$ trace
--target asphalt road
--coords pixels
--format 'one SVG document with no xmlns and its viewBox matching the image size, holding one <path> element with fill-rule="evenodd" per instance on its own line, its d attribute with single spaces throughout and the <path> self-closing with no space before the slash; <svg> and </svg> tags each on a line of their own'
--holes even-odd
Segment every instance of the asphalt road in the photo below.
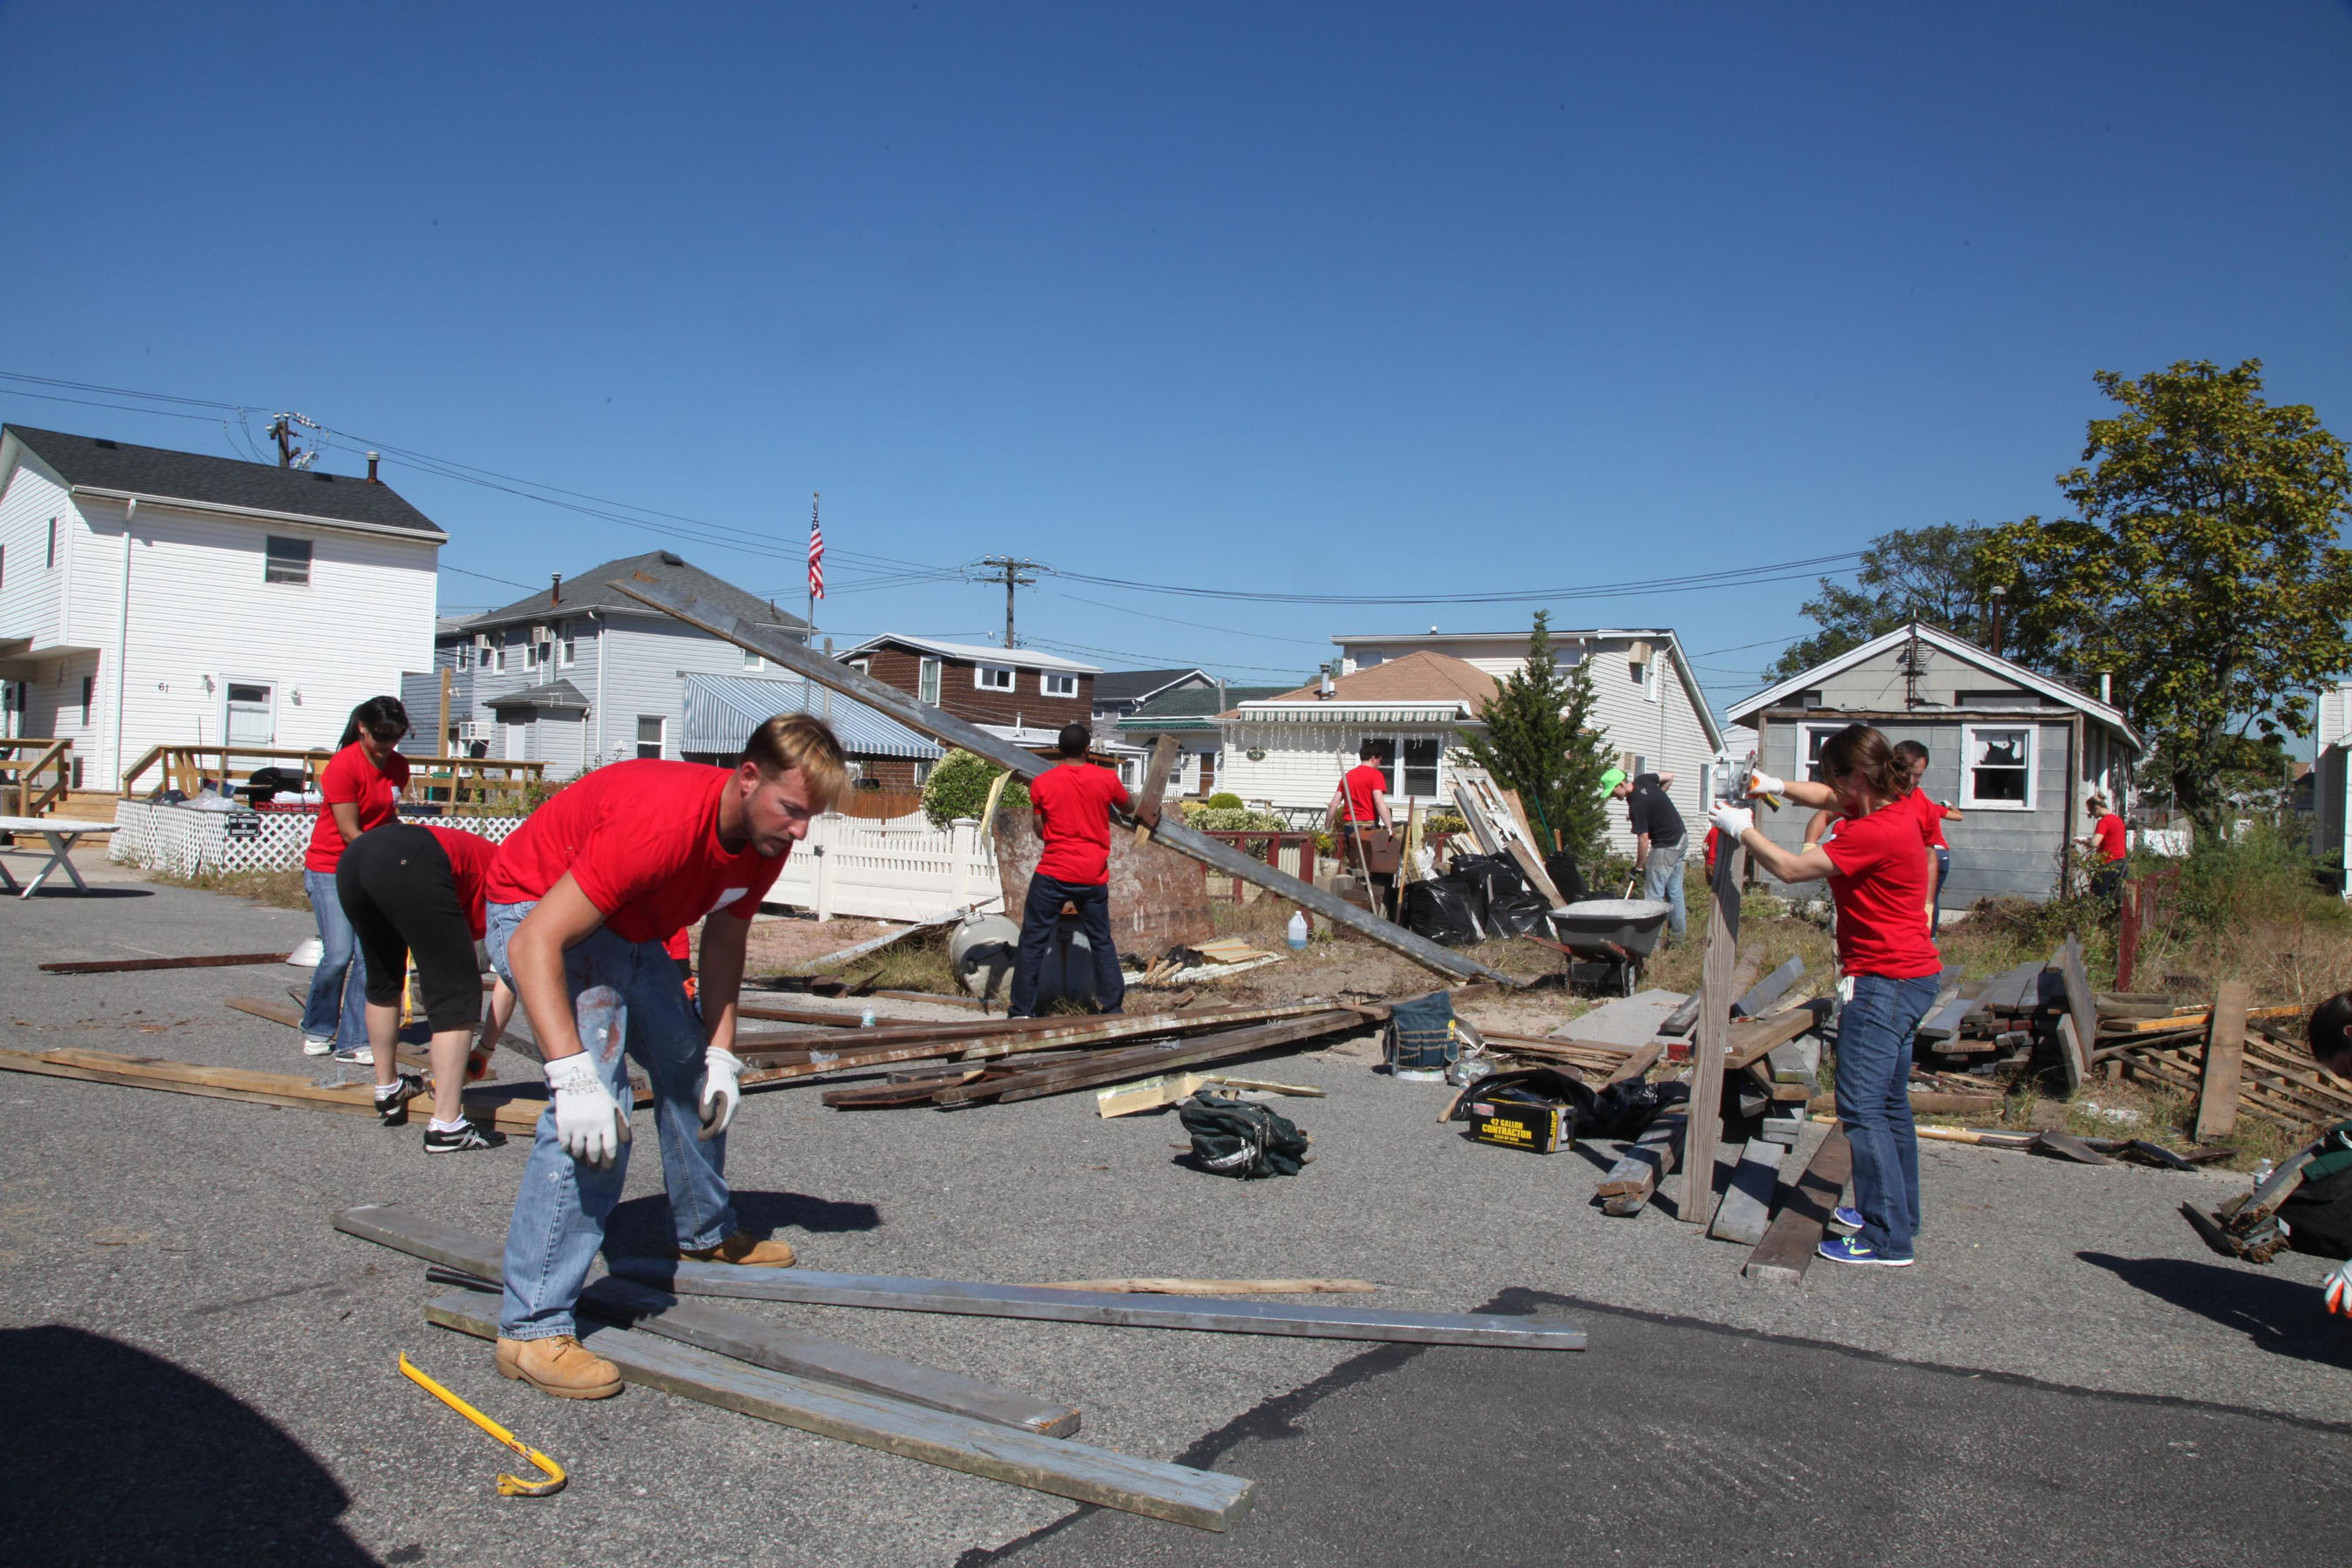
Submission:
<svg viewBox="0 0 2352 1568">
<path fill-rule="evenodd" d="M 497 1237 L 510 1209 L 522 1149 L 427 1159 L 414 1127 L 15 1074 L 0 1077 L 1 1538 L 6 1562 L 952 1563 L 976 1552 L 1037 1560 L 1421 1561 L 1460 1551 L 1507 1562 L 1565 1552 L 1945 1560 L 2246 1562 L 2340 1538 L 2352 1405 L 2352 1332 L 2317 1311 L 2315 1259 L 2253 1268 L 2206 1254 L 2175 1210 L 2242 1187 L 2244 1179 L 2085 1167 L 1972 1149 L 1927 1150 L 1922 1265 L 1903 1274 L 1818 1268 L 1797 1291 L 1741 1281 L 1742 1249 L 1706 1240 L 1662 1210 L 1615 1221 L 1588 1204 L 1599 1149 L 1542 1158 L 1469 1146 L 1434 1123 L 1435 1092 L 1377 1078 L 1356 1046 L 1280 1058 L 1278 1076 L 1329 1089 L 1293 1107 L 1318 1156 L 1299 1178 L 1234 1184 L 1176 1164 L 1172 1119 L 1097 1120 L 1086 1096 L 956 1112 L 831 1113 L 805 1089 L 750 1098 L 730 1143 L 731 1172 L 747 1224 L 787 1236 L 817 1267 L 1020 1281 L 1134 1274 L 1355 1275 L 1383 1285 L 1374 1302 L 1417 1310 L 1558 1310 L 1585 1323 L 1592 1348 L 1577 1354 L 1374 1350 L 1343 1344 L 742 1303 L 744 1310 L 1082 1406 L 1088 1442 L 1253 1477 L 1257 1507 L 1223 1537 L 1099 1512 L 635 1388 L 598 1405 L 546 1401 L 493 1375 L 487 1347 L 422 1323 L 428 1287 L 414 1261 L 332 1232 L 330 1215 L 352 1202 L 396 1202 Z M 306 973 L 277 967 L 77 978 L 38 974 L 38 960 L 289 948 L 310 929 L 307 915 L 114 879 L 97 897 L 0 900 L 0 1046 L 65 1046 L 299 1072 L 293 1033 L 225 1009 L 228 995 L 280 994 Z M 502 1500 L 489 1488 L 508 1457 L 396 1374 L 400 1350 L 572 1469 L 561 1498 Z M 658 1246 L 667 1231 L 656 1159 L 641 1148 L 614 1236 L 631 1250 Z"/>
</svg>

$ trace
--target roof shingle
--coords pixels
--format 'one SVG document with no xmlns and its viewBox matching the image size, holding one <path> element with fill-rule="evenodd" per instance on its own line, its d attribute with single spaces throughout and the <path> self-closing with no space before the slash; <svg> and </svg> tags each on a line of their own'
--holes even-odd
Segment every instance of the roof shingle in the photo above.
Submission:
<svg viewBox="0 0 2352 1568">
<path fill-rule="evenodd" d="M 69 486 L 364 525 L 444 542 L 447 534 L 389 486 L 360 478 L 142 446 L 10 424 L 1 427 Z"/>
</svg>

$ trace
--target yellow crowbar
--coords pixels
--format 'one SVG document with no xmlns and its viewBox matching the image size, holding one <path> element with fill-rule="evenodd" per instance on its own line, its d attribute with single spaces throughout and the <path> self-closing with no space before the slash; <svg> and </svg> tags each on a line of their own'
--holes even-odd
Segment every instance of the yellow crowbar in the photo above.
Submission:
<svg viewBox="0 0 2352 1568">
<path fill-rule="evenodd" d="M 520 1442 L 509 1432 L 420 1370 L 402 1352 L 399 1359 L 400 1371 L 513 1452 L 543 1472 L 549 1479 L 543 1481 L 527 1481 L 514 1475 L 501 1474 L 497 1478 L 497 1489 L 501 1495 L 538 1497 L 554 1494 L 565 1485 L 566 1474 L 558 1464 L 541 1452 Z"/>
</svg>

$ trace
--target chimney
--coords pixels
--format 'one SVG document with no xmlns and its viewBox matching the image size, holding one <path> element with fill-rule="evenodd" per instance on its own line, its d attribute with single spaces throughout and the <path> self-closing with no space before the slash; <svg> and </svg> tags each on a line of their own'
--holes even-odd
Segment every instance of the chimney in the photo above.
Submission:
<svg viewBox="0 0 2352 1568">
<path fill-rule="evenodd" d="M 551 605 L 561 605 L 561 584 L 562 581 L 560 574 L 551 574 Z"/>
<path fill-rule="evenodd" d="M 2112 679 L 2111 672 L 2102 671 L 2099 677 L 2099 699 L 2103 704 L 2112 705 Z"/>
<path fill-rule="evenodd" d="M 1318 696 L 1320 700 L 1329 700 L 1336 695 L 1329 664 L 1320 667 L 1321 677 Z"/>
<path fill-rule="evenodd" d="M 2006 592 L 2004 585 L 1996 584 L 1990 587 L 1990 651 L 1996 658 L 2002 656 L 2002 611 Z"/>
<path fill-rule="evenodd" d="M 367 461 L 367 482 L 373 484 L 382 483 L 378 472 L 380 455 L 377 451 L 370 451 L 365 454 Z"/>
</svg>

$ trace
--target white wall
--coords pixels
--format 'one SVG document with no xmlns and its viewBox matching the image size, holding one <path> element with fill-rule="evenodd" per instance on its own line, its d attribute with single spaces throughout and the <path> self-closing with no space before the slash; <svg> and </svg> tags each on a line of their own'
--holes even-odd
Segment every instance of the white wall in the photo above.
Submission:
<svg viewBox="0 0 2352 1568">
<path fill-rule="evenodd" d="M 68 563 L 61 558 L 55 568 L 47 565 L 48 519 L 60 518 L 60 557 L 65 550 L 71 503 L 66 490 L 26 464 L 18 466 L 0 500 L 0 638 L 30 637 L 36 649 L 65 640 L 59 617 Z"/>
<path fill-rule="evenodd" d="M 1459 731 L 1423 722 L 1376 723 L 1344 726 L 1296 721 L 1239 722 L 1224 727 L 1225 744 L 1218 762 L 1214 790 L 1240 795 L 1245 803 L 1264 802 L 1277 807 L 1322 807 L 1328 805 L 1344 773 L 1358 763 L 1358 747 L 1365 735 L 1446 736 L 1440 753 L 1437 795 L 1424 801 L 1434 809 L 1451 809 L 1452 754 Z M 1252 761 L 1247 753 L 1252 748 L 1265 752 L 1262 760 Z M 1401 812 L 1408 803 L 1399 799 L 1391 804 Z"/>
</svg>

